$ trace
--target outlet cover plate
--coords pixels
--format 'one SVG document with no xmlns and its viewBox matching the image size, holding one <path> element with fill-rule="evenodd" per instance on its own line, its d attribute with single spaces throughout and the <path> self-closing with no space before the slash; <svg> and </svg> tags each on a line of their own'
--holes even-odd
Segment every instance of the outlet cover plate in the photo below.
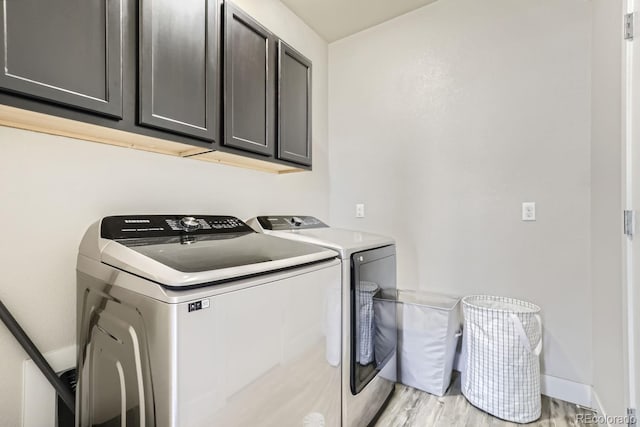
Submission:
<svg viewBox="0 0 640 427">
<path fill-rule="evenodd" d="M 522 205 L 522 220 L 525 221 L 536 221 L 536 203 L 534 202 L 523 202 Z"/>
</svg>

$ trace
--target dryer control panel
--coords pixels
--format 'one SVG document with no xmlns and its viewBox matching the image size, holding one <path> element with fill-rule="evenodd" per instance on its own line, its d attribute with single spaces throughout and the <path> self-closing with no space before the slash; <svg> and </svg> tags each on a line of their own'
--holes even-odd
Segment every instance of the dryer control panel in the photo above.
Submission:
<svg viewBox="0 0 640 427">
<path fill-rule="evenodd" d="M 250 233 L 254 232 L 250 227 L 236 217 L 228 216 L 200 216 L 178 215 L 135 215 L 131 216 L 112 216 L 103 218 L 101 225 L 101 238 L 114 240 L 121 239 L 156 237 L 167 237 L 188 235 L 208 235 L 234 233 Z"/>
<path fill-rule="evenodd" d="M 268 230 L 280 231 L 302 229 L 325 228 L 329 226 L 313 216 L 276 216 L 261 216 L 257 217 L 257 220 L 263 229 Z"/>
</svg>

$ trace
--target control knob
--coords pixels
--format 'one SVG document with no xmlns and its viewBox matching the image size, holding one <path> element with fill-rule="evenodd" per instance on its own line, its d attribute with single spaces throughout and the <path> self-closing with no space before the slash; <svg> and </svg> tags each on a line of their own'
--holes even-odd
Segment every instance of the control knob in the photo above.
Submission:
<svg viewBox="0 0 640 427">
<path fill-rule="evenodd" d="M 303 224 L 303 220 L 301 218 L 297 217 L 292 217 L 290 220 L 291 224 L 297 227 L 301 226 Z"/>
<path fill-rule="evenodd" d="M 180 220 L 180 224 L 183 229 L 188 232 L 198 230 L 201 226 L 201 225 L 197 219 L 193 217 L 184 217 Z"/>
</svg>

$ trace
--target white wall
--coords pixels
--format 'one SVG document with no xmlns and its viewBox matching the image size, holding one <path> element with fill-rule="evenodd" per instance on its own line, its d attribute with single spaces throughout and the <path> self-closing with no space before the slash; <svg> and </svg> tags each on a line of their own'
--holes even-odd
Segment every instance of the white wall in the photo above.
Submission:
<svg viewBox="0 0 640 427">
<path fill-rule="evenodd" d="M 622 131 L 622 20 L 623 13 L 622 0 L 593 0 L 592 87 L 591 204 L 591 234 L 592 238 L 591 253 L 593 300 L 593 387 L 607 415 L 621 415 L 625 413 L 625 391 L 624 312 L 622 273 L 622 154 L 623 150 Z"/>
<path fill-rule="evenodd" d="M 438 290 L 459 295 L 478 293 L 508 295 L 532 301 L 542 306 L 545 327 L 543 373 L 589 385 L 592 379 L 592 338 L 590 272 L 590 66 L 591 4 L 581 0 L 440 0 L 435 3 L 329 45 L 329 92 L 331 219 L 333 225 L 383 232 L 398 238 L 399 287 Z M 526 201 L 537 201 L 538 221 L 530 223 L 520 221 L 521 202 Z M 366 202 L 367 218 L 354 219 L 354 203 Z"/>
<path fill-rule="evenodd" d="M 221 165 L 142 152 L 7 128 L 0 128 L 0 220 L 3 225 L 0 249 L 0 297 L 38 346 L 45 352 L 72 345 L 75 341 L 75 259 L 79 242 L 86 228 L 101 216 L 128 213 L 203 213 L 236 215 L 243 219 L 259 214 L 296 212 L 328 217 L 327 114 L 327 44 L 277 0 L 236 0 L 237 4 L 313 60 L 313 127 L 314 171 L 279 176 Z M 26 356 L 4 326 L 0 327 L 0 427 L 15 427 L 21 425 L 22 361 Z"/>
</svg>

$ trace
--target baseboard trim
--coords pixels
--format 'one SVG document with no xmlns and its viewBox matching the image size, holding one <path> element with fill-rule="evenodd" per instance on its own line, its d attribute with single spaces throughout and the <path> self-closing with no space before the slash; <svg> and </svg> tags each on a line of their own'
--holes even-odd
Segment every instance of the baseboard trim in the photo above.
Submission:
<svg viewBox="0 0 640 427">
<path fill-rule="evenodd" d="M 23 362 L 23 372 L 22 427 L 56 427 L 56 392 L 44 376 L 36 365 L 30 358 Z M 75 367 L 77 346 L 73 345 L 67 347 L 52 351 L 43 355 L 54 371 L 59 372 Z"/>
<path fill-rule="evenodd" d="M 543 374 L 541 377 L 541 394 L 554 398 L 579 405 L 588 408 L 593 408 L 592 395 L 592 386 L 561 378 Z"/>
</svg>

